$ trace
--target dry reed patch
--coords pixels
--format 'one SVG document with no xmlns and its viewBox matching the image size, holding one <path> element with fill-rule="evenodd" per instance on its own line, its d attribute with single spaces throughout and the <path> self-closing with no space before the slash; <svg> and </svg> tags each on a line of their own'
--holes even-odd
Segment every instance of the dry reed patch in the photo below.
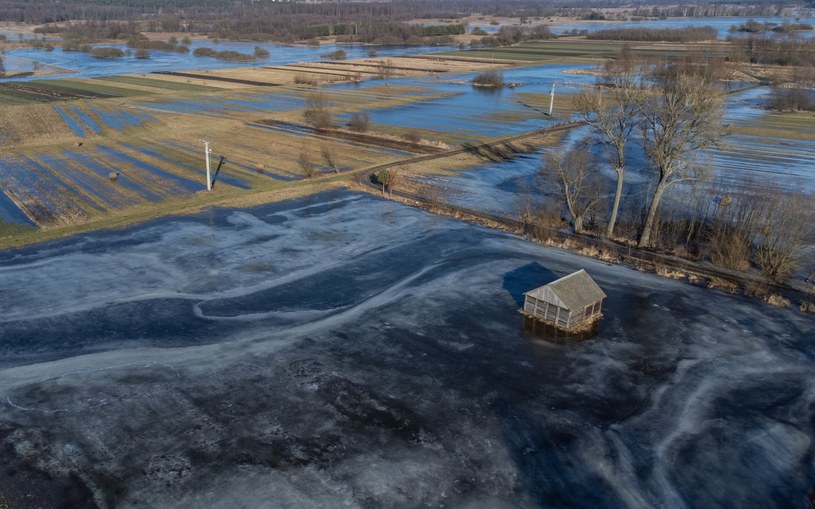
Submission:
<svg viewBox="0 0 815 509">
<path fill-rule="evenodd" d="M 768 304 L 774 307 L 787 307 L 790 305 L 790 301 L 782 296 L 777 294 L 771 294 L 765 299 Z"/>
<path fill-rule="evenodd" d="M 687 274 L 672 268 L 666 265 L 659 264 L 655 264 L 655 273 L 659 276 L 677 280 L 686 278 Z"/>
<path fill-rule="evenodd" d="M 728 292 L 726 293 L 736 294 L 739 290 L 739 286 L 733 282 L 718 278 L 713 277 L 707 284 L 708 288 L 714 289 L 718 289 Z"/>
</svg>

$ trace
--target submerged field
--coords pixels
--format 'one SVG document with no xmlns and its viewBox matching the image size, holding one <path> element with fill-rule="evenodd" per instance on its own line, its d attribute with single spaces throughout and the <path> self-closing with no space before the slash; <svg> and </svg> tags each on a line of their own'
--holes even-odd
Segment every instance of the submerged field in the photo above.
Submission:
<svg viewBox="0 0 815 509">
<path fill-rule="evenodd" d="M 797 313 L 588 259 L 372 197 L 342 191 L 248 210 L 219 210 L 2 253 L 0 344 L 2 350 L 0 428 L 5 467 L 15 474 L 0 477 L 0 491 L 12 508 L 24 500 L 84 507 L 324 506 L 577 507 L 802 507 L 812 484 L 815 354 L 811 319 Z M 586 341 L 565 341 L 526 329 L 518 310 L 523 291 L 580 268 L 587 269 L 608 295 L 598 335 Z"/>
<path fill-rule="evenodd" d="M 0 160 L 0 222 L 51 228 L 95 220 L 117 213 L 186 199 L 196 203 L 206 188 L 202 139 L 212 141 L 216 192 L 229 196 L 280 189 L 305 178 L 304 156 L 318 174 L 361 169 L 386 162 L 410 159 L 415 154 L 408 144 L 401 150 L 400 139 L 408 135 L 449 147 L 462 142 L 485 141 L 532 128 L 540 122 L 519 124 L 506 133 L 496 129 L 540 114 L 510 98 L 496 103 L 495 116 L 478 112 L 481 131 L 460 133 L 454 124 L 420 125 L 388 121 L 377 114 L 413 107 L 435 110 L 435 118 L 453 121 L 448 112 L 474 104 L 480 99 L 468 85 L 455 84 L 439 87 L 437 82 L 409 76 L 456 71 L 471 64 L 406 58 L 387 61 L 395 70 L 395 83 L 379 80 L 361 85 L 355 81 L 361 69 L 375 68 L 383 59 L 341 63 L 309 63 L 288 67 L 264 67 L 247 74 L 227 70 L 103 77 L 98 79 L 42 80 L 8 85 L 8 94 L 25 92 L 19 103 L 0 108 L 0 144 L 6 149 Z M 371 133 L 387 139 L 340 139 L 315 133 L 301 125 L 307 98 L 315 92 L 314 87 L 293 83 L 307 75 L 320 82 L 353 81 L 353 86 L 322 89 L 338 125 L 346 123 L 351 112 L 372 112 Z M 438 110 L 438 104 L 453 101 L 445 110 Z"/>
<path fill-rule="evenodd" d="M 342 61 L 305 61 L 281 66 L 272 62 L 252 68 L 183 70 L 156 73 L 6 82 L 0 88 L 0 147 L 0 245 L 44 237 L 19 230 L 33 227 L 52 232 L 82 224 L 121 224 L 126 216 L 141 219 L 262 193 L 266 197 L 282 195 L 306 181 L 306 169 L 315 175 L 360 173 L 384 162 L 403 167 L 406 174 L 418 177 L 470 169 L 461 180 L 453 180 L 451 201 L 492 212 L 517 214 L 522 196 L 537 194 L 538 155 L 497 163 L 472 155 L 412 164 L 412 159 L 427 152 L 405 140 L 420 140 L 433 150 L 446 150 L 545 128 L 575 119 L 571 106 L 572 96 L 594 83 L 593 65 L 619 49 L 614 44 L 566 38 L 495 50 L 531 57 L 518 68 L 499 58 L 466 59 L 470 52 L 422 57 L 407 54 Z M 767 90 L 761 87 L 730 94 L 726 119 L 730 133 L 724 144 L 711 154 L 713 182 L 747 186 L 769 178 L 772 186 L 811 190 L 815 177 L 811 170 L 815 117 L 807 114 L 775 114 L 763 109 Z M 336 125 L 345 127 L 357 112 L 370 118 L 365 137 L 342 137 L 313 131 L 303 124 L 308 98 L 321 93 Z M 480 71 L 499 69 L 514 87 L 492 92 L 474 88 L 468 83 Z M 640 152 L 632 148 L 627 193 L 637 195 L 650 183 Z M 216 193 L 206 193 L 202 139 L 212 142 Z M 566 150 L 581 138 L 572 134 L 557 147 Z M 552 85 L 557 89 L 552 117 L 547 115 Z M 651 45 L 654 52 L 671 53 L 676 45 Z M 539 146 L 551 148 L 557 139 L 547 139 Z M 392 68 L 384 80 L 381 65 Z"/>
</svg>

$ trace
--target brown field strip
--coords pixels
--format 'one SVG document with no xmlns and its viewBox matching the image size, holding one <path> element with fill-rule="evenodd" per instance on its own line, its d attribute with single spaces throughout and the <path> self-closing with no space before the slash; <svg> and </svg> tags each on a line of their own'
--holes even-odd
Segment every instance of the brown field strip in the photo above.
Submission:
<svg viewBox="0 0 815 509">
<path fill-rule="evenodd" d="M 276 83 L 272 83 L 248 80 L 236 78 L 232 78 L 214 75 L 198 74 L 186 72 L 166 71 L 158 71 L 153 74 L 163 75 L 167 75 L 217 81 L 253 86 L 270 87 L 281 86 Z"/>
</svg>

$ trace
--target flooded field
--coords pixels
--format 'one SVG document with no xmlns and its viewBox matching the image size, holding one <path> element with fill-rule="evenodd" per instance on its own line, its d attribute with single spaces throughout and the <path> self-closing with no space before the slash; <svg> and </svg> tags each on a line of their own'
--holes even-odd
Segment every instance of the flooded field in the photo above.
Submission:
<svg viewBox="0 0 815 509">
<path fill-rule="evenodd" d="M 246 506 L 347 507 L 445 506 L 450 507 L 803 507 L 814 479 L 812 423 L 815 418 L 815 332 L 805 315 L 543 247 L 509 236 L 364 195 L 338 192 L 246 210 L 217 210 L 0 253 L 0 346 L 2 350 L 0 436 L 13 476 L 0 477 L 0 487 L 20 500 L 60 500 L 73 506 L 162 507 Z M 526 328 L 518 310 L 523 291 L 584 267 L 608 295 L 597 336 L 583 341 L 567 341 Z"/>
<path fill-rule="evenodd" d="M 775 113 L 766 109 L 766 98 L 770 91 L 769 87 L 758 87 L 728 95 L 724 121 L 728 126 L 730 133 L 719 147 L 710 151 L 704 159 L 711 169 L 708 181 L 696 185 L 715 186 L 725 184 L 732 187 L 761 185 L 784 189 L 792 189 L 811 193 L 815 191 L 815 120 L 808 114 L 795 115 Z M 517 215 L 522 203 L 529 198 L 538 203 L 552 197 L 546 195 L 538 178 L 541 166 L 541 152 L 502 162 L 494 162 L 462 172 L 460 176 L 445 177 L 451 190 L 450 201 L 461 206 L 493 213 Z M 627 151 L 627 166 L 625 196 L 634 196 L 643 193 L 652 182 L 641 148 L 634 141 Z M 562 154 L 591 133 L 587 127 L 572 130 L 553 150 Z M 607 164 L 602 170 L 607 178 L 611 192 L 615 176 Z M 601 161 L 605 158 L 602 146 L 595 145 L 591 149 Z"/>
<path fill-rule="evenodd" d="M 443 96 L 438 98 L 384 109 L 369 110 L 371 121 L 380 124 L 452 133 L 458 141 L 476 141 L 482 138 L 511 135 L 549 126 L 557 122 L 569 121 L 571 117 L 566 110 L 568 101 L 558 101 L 558 109 L 554 118 L 547 117 L 549 96 L 553 84 L 557 86 L 556 94 L 574 94 L 584 85 L 594 83 L 595 77 L 582 74 L 572 74 L 573 71 L 588 71 L 594 66 L 583 64 L 550 64 L 503 70 L 505 83 L 513 83 L 517 87 L 500 90 L 487 90 L 474 87 L 469 83 L 477 73 L 445 75 L 441 77 L 402 78 L 392 80 L 393 85 L 426 89 Z M 380 86 L 381 82 L 374 81 L 361 84 L 333 84 L 330 89 L 353 89 L 364 90 L 368 87 Z"/>
<path fill-rule="evenodd" d="M 710 26 L 716 29 L 718 38 L 724 39 L 731 35 L 730 31 L 731 27 L 743 25 L 751 19 L 761 23 L 773 23 L 779 25 L 786 23 L 807 23 L 815 26 L 815 18 L 805 17 L 714 17 L 710 18 L 677 18 L 635 21 L 580 21 L 552 24 L 552 31 L 556 34 L 577 30 L 587 30 L 591 32 L 607 29 L 628 28 L 668 29 L 692 26 Z M 804 30 L 796 35 L 804 37 L 813 37 L 813 32 Z"/>
<path fill-rule="evenodd" d="M 132 56 L 115 59 L 98 59 L 85 52 L 64 51 L 60 48 L 50 51 L 35 48 L 10 50 L 5 53 L 7 72 L 27 72 L 34 68 L 35 64 L 53 66 L 51 77 L 73 77 L 84 78 L 168 71 L 274 66 L 292 63 L 325 60 L 321 55 L 341 49 L 346 52 L 348 59 L 364 58 L 371 48 L 359 45 L 341 45 L 327 44 L 315 47 L 303 45 L 287 45 L 253 42 L 238 42 L 204 40 L 195 40 L 189 45 L 190 53 L 151 50 L 149 59 L 138 59 Z M 191 53 L 198 48 L 212 48 L 218 51 L 235 51 L 251 55 L 257 45 L 269 51 L 269 56 L 252 62 L 232 62 L 204 57 L 196 57 Z M 376 46 L 377 55 L 382 57 L 407 55 L 449 50 L 449 47 L 407 46 Z M 114 47 L 124 51 L 128 50 L 126 44 L 105 44 L 104 47 Z"/>
</svg>

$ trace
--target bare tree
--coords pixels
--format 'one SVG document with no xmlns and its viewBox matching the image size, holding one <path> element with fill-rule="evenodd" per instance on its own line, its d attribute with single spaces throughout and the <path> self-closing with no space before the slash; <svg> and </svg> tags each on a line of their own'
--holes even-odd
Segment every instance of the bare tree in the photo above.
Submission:
<svg viewBox="0 0 815 509">
<path fill-rule="evenodd" d="M 304 120 L 318 130 L 327 129 L 333 125 L 333 120 L 331 110 L 331 104 L 327 97 L 323 93 L 315 92 L 307 96 L 306 101 L 306 107 L 304 111 Z"/>
<path fill-rule="evenodd" d="M 317 169 L 317 165 L 314 161 L 311 156 L 311 151 L 305 147 L 303 147 L 300 152 L 298 160 L 298 164 L 302 170 L 304 175 L 308 178 L 312 178 L 316 176 L 318 172 Z"/>
<path fill-rule="evenodd" d="M 665 192 L 675 183 L 701 180 L 705 175 L 705 168 L 697 158 L 703 150 L 717 145 L 723 135 L 722 119 L 724 99 L 723 91 L 713 82 L 700 75 L 678 74 L 672 79 L 660 82 L 655 81 L 640 97 L 639 104 L 643 147 L 647 158 L 659 177 L 652 195 L 639 245 L 643 247 L 651 247 L 657 223 L 658 210 Z"/>
<path fill-rule="evenodd" d="M 798 256 L 802 248 L 813 238 L 813 212 L 812 197 L 799 193 L 777 191 L 771 194 L 764 194 L 761 209 L 760 228 L 755 239 L 756 260 L 767 278 L 778 280 L 786 279 L 798 266 Z"/>
<path fill-rule="evenodd" d="M 603 181 L 596 169 L 592 168 L 593 162 L 588 149 L 582 142 L 562 156 L 550 153 L 544 156 L 541 174 L 545 182 L 557 189 L 565 204 L 572 221 L 574 233 L 584 232 L 584 220 L 594 212 L 603 197 Z"/>
<path fill-rule="evenodd" d="M 370 125 L 370 118 L 368 112 L 354 112 L 351 117 L 349 124 L 350 130 L 361 133 L 367 131 Z"/>
<path fill-rule="evenodd" d="M 388 81 L 395 73 L 395 68 L 392 59 L 380 60 L 378 67 L 377 68 L 377 73 L 379 78 L 383 80 L 385 85 L 388 85 Z"/>
<path fill-rule="evenodd" d="M 329 145 L 323 145 L 321 148 L 321 154 L 324 161 L 327 167 L 332 170 L 336 173 L 339 173 L 339 166 L 335 149 Z"/>
<path fill-rule="evenodd" d="M 607 98 L 602 91 L 598 93 L 583 92 L 574 99 L 574 108 L 590 126 L 606 148 L 613 169 L 616 175 L 616 186 L 611 213 L 606 229 L 606 235 L 613 236 L 622 197 L 624 181 L 626 146 L 637 124 L 638 112 L 638 94 L 640 87 L 637 81 L 636 67 L 629 52 L 624 49 L 618 59 L 605 66 L 611 88 Z"/>
</svg>

